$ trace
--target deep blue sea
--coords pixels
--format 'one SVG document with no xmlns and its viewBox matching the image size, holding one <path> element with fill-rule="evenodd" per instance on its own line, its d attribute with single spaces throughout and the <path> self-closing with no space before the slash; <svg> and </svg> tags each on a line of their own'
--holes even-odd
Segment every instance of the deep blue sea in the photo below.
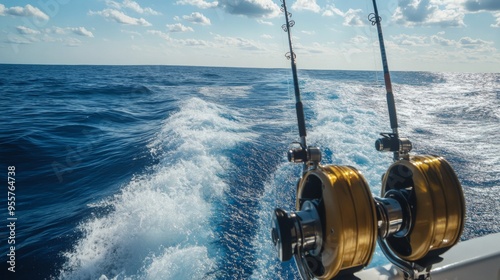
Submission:
<svg viewBox="0 0 500 280">
<path fill-rule="evenodd" d="M 0 117 L 0 171 L 3 189 L 0 199 L 0 279 L 299 279 L 293 262 L 281 264 L 276 257 L 270 238 L 271 211 L 277 206 L 290 210 L 294 206 L 295 188 L 302 167 L 287 162 L 286 153 L 291 143 L 298 140 L 291 73 L 290 69 L 261 69 L 161 66 L 76 66 L 0 65 L 0 91 L 2 110 Z M 409 137 L 414 146 L 413 154 L 434 154 L 444 156 L 454 168 L 463 186 L 467 205 L 466 225 L 462 240 L 500 231 L 500 74 L 433 73 L 429 72 L 391 72 L 400 126 L 400 134 Z M 354 165 L 364 174 L 375 195 L 380 194 L 380 177 L 392 162 L 392 154 L 376 152 L 374 144 L 379 132 L 390 132 L 382 73 L 370 71 L 332 71 L 298 70 L 306 116 L 309 144 L 319 146 L 323 152 L 323 164 Z M 7 271 L 10 234 L 8 218 L 15 217 L 15 273 Z M 15 166 L 15 209 L 10 217 L 8 209 L 8 166 Z M 388 263 L 378 248 L 370 266 Z"/>
</svg>

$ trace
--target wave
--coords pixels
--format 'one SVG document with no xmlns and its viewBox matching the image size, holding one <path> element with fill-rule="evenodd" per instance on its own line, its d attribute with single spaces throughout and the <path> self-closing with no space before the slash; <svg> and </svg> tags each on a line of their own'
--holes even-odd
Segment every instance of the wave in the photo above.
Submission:
<svg viewBox="0 0 500 280">
<path fill-rule="evenodd" d="M 213 246 L 215 235 L 211 223 L 214 218 L 214 207 L 221 198 L 227 186 L 221 178 L 231 167 L 231 163 L 222 151 L 230 149 L 240 142 L 255 136 L 242 124 L 236 120 L 230 120 L 222 116 L 228 113 L 226 108 L 196 98 L 192 98 L 180 104 L 180 110 L 172 115 L 166 120 L 163 128 L 148 146 L 152 154 L 159 158 L 159 163 L 152 167 L 151 171 L 134 177 L 118 194 L 99 203 L 90 205 L 98 211 L 104 209 L 112 209 L 111 213 L 89 219 L 78 227 L 83 236 L 75 245 L 73 249 L 63 254 L 66 261 L 58 276 L 63 279 L 106 279 L 110 278 L 155 279 L 159 278 L 176 279 L 209 279 L 214 277 L 218 252 Z"/>
</svg>

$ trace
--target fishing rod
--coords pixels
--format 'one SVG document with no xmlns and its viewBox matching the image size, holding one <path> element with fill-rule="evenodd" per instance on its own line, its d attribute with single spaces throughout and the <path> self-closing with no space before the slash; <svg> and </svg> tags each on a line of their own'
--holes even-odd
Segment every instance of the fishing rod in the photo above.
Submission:
<svg viewBox="0 0 500 280">
<path fill-rule="evenodd" d="M 395 154 L 393 158 L 395 162 L 401 158 L 408 158 L 408 153 L 412 148 L 412 144 L 408 139 L 399 137 L 397 115 L 390 74 L 388 65 L 387 58 L 381 25 L 381 18 L 379 15 L 376 0 L 372 0 L 374 9 L 374 13 L 369 14 L 368 19 L 372 24 L 377 26 L 379 44 L 383 66 L 385 87 L 386 89 L 386 96 L 392 133 L 383 133 L 379 134 L 384 137 L 377 140 L 375 146 L 378 151 L 391 151 Z"/>
<path fill-rule="evenodd" d="M 378 140 L 375 147 L 380 151 L 393 151 L 395 161 L 389 168 L 382 178 L 381 197 L 373 197 L 369 185 L 361 172 L 354 167 L 329 164 L 320 164 L 321 154 L 319 148 L 306 146 L 306 136 L 304 112 L 301 100 L 295 60 L 291 40 L 290 28 L 295 24 L 287 10 L 285 0 L 282 0 L 282 10 L 285 14 L 286 23 L 282 27 L 288 34 L 290 52 L 285 55 L 291 62 L 294 84 L 299 132 L 301 139 L 300 148 L 291 149 L 288 153 L 289 162 L 304 163 L 304 169 L 296 188 L 295 211 L 286 211 L 280 208 L 273 209 L 271 237 L 279 258 L 283 263 L 294 258 L 301 279 L 343 279 L 368 265 L 378 242 L 389 261 L 399 267 L 409 279 L 428 279 L 431 260 L 458 242 L 464 223 L 465 204 L 460 184 L 449 164 L 442 157 L 430 156 L 408 156 L 412 144 L 407 139 L 399 138 L 395 106 L 380 25 L 378 10 L 371 19 L 378 25 L 383 55 L 388 104 L 393 132 L 381 134 L 384 138 Z"/>
<path fill-rule="evenodd" d="M 382 177 L 381 198 L 374 198 L 378 216 L 387 216 L 390 222 L 391 211 L 395 210 L 404 222 L 393 228 L 390 223 L 380 227 L 377 242 L 387 259 L 403 271 L 406 279 L 429 279 L 432 265 L 440 261 L 439 256 L 457 243 L 462 233 L 465 221 L 465 202 L 461 185 L 453 169 L 444 158 L 432 155 L 408 155 L 412 148 L 412 144 L 408 139 L 399 137 L 395 103 L 381 25 L 381 19 L 379 15 L 376 0 L 372 0 L 374 12 L 367 17 L 372 24 L 377 26 L 378 36 L 383 67 L 387 102 L 392 133 L 380 133 L 383 138 L 376 140 L 375 147 L 378 151 L 392 151 L 394 155 L 394 162 Z M 445 227 L 453 240 L 443 236 L 439 237 L 432 232 L 432 228 Z M 435 241 L 436 237 L 439 241 L 441 248 L 437 248 L 429 244 Z M 435 212 L 431 214 L 430 209 L 434 211 L 447 210 L 439 214 Z M 428 203 L 431 207 L 425 206 L 419 203 Z M 417 253 L 419 249 L 426 248 L 421 253 Z M 433 195 L 443 196 L 438 198 Z M 387 207 L 392 202 L 393 206 Z M 387 222 L 382 219 L 382 224 Z M 428 243 L 424 245 L 423 241 Z"/>
<path fill-rule="evenodd" d="M 296 105 L 295 103 L 300 140 L 300 148 L 294 148 L 289 150 L 288 155 L 288 161 L 297 163 L 304 162 L 304 172 L 306 171 L 308 165 L 317 165 L 321 159 L 321 154 L 318 148 L 314 147 L 307 147 L 306 138 L 307 133 L 306 132 L 305 116 L 303 106 L 301 99 L 297 71 L 296 60 L 296 56 L 293 51 L 291 29 L 295 24 L 295 20 L 290 20 L 292 13 L 288 12 L 285 0 L 282 0 L 281 10 L 285 15 L 285 19 L 286 23 L 282 25 L 282 29 L 287 33 L 288 39 L 289 51 L 284 56 L 291 61 L 291 65 L 295 97 Z"/>
</svg>

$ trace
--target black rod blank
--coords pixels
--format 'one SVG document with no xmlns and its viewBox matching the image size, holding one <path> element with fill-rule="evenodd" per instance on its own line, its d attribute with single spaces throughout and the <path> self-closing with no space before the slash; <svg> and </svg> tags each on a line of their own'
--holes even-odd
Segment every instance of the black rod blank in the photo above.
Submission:
<svg viewBox="0 0 500 280">
<path fill-rule="evenodd" d="M 287 32 L 288 37 L 289 49 L 290 51 L 285 56 L 291 60 L 291 64 L 293 79 L 294 88 L 296 104 L 296 111 L 298 123 L 299 133 L 301 140 L 301 145 L 304 149 L 307 147 L 305 138 L 306 136 L 306 131 L 305 118 L 302 101 L 301 101 L 299 85 L 295 57 L 295 55 L 293 51 L 291 34 L 290 29 L 295 23 L 293 20 L 288 20 L 291 15 L 287 10 L 285 0 L 282 0 L 282 11 L 284 11 L 286 23 L 282 26 L 284 31 Z"/>
</svg>

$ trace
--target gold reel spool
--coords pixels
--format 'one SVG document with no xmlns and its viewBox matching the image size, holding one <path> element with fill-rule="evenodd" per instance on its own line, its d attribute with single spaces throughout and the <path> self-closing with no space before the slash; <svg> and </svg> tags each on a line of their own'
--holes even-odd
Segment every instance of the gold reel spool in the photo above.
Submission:
<svg viewBox="0 0 500 280">
<path fill-rule="evenodd" d="M 305 201 L 318 200 L 319 204 L 317 208 L 321 221 L 323 234 L 321 251 L 315 257 L 309 252 L 303 252 L 294 256 L 300 270 L 301 266 L 309 278 L 331 279 L 343 271 L 353 272 L 361 269 L 367 265 L 370 261 L 376 245 L 377 233 L 377 222 L 375 204 L 367 182 L 359 171 L 352 167 L 344 166 L 326 165 L 328 166 L 320 166 L 305 173 L 298 185 L 296 206 L 297 210 L 301 210 Z"/>
<path fill-rule="evenodd" d="M 458 242 L 464 226 L 465 210 L 465 202 L 461 186 L 455 173 L 447 161 L 441 157 L 429 155 L 425 156 L 413 156 L 408 160 L 400 160 L 391 165 L 383 178 L 381 194 L 384 198 L 398 191 L 405 199 L 408 206 L 410 219 L 406 233 L 389 236 L 385 240 L 392 252 L 401 259 L 407 261 L 418 261 L 428 257 L 440 255 Z"/>
</svg>

